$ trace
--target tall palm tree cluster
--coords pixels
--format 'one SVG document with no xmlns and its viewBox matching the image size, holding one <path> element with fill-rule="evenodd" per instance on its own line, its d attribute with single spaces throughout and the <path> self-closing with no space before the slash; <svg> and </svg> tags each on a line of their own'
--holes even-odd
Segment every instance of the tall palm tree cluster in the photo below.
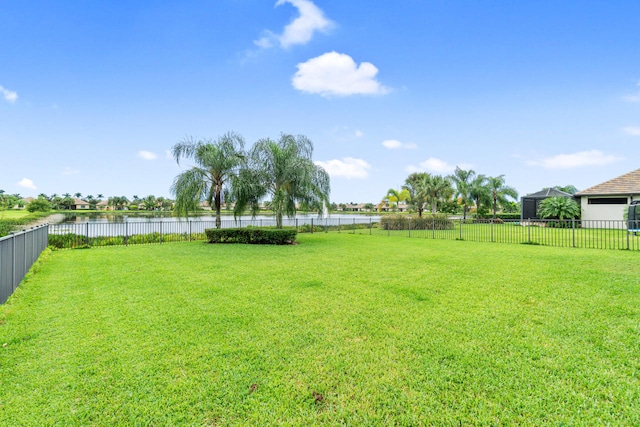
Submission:
<svg viewBox="0 0 640 427">
<path fill-rule="evenodd" d="M 294 216 L 298 206 L 316 207 L 329 204 L 330 182 L 326 171 L 312 162 L 313 143 L 303 135 L 295 136 L 283 133 L 278 140 L 260 139 L 250 149 L 245 150 L 245 140 L 236 132 L 229 132 L 214 140 L 199 140 L 187 138 L 173 146 L 172 153 L 179 165 L 182 159 L 190 159 L 194 164 L 175 178 L 170 191 L 176 196 L 175 210 L 178 214 L 187 216 L 189 212 L 198 209 L 200 202 L 205 200 L 216 212 L 216 227 L 221 227 L 221 207 L 223 202 L 234 204 L 234 215 L 239 215 L 248 210 L 254 215 L 258 212 L 261 202 L 268 198 L 271 208 L 275 214 L 277 227 L 281 229 L 283 216 Z"/>
<path fill-rule="evenodd" d="M 462 207 L 463 217 L 465 219 L 470 208 L 476 206 L 476 212 L 492 210 L 495 219 L 499 207 L 508 207 L 512 203 L 509 198 L 516 200 L 519 194 L 513 187 L 507 186 L 503 175 L 494 177 L 477 174 L 472 170 L 464 170 L 457 167 L 452 175 L 446 176 L 435 175 L 424 172 L 410 174 L 400 192 L 390 188 L 383 201 L 397 208 L 399 202 L 404 201 L 421 216 L 424 210 L 429 208 L 432 214 L 442 211 L 445 206 L 453 204 Z"/>
</svg>

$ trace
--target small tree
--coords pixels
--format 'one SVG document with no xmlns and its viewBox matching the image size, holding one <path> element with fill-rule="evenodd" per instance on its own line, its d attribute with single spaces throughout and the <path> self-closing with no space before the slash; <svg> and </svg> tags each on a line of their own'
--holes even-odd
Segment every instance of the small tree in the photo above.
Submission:
<svg viewBox="0 0 640 427">
<path fill-rule="evenodd" d="M 173 146 L 172 153 L 178 165 L 182 159 L 190 159 L 194 161 L 195 165 L 178 175 L 171 186 L 171 191 L 176 197 L 175 209 L 178 215 L 187 217 L 190 211 L 199 210 L 199 203 L 204 199 L 216 213 L 216 228 L 221 228 L 221 208 L 224 191 L 232 185 L 244 161 L 244 140 L 240 135 L 233 132 L 229 132 L 214 140 L 197 140 L 193 138 L 187 138 Z"/>
<path fill-rule="evenodd" d="M 27 204 L 26 209 L 30 212 L 47 212 L 51 210 L 51 205 L 49 201 L 44 198 L 40 198 L 33 200 Z"/>
<path fill-rule="evenodd" d="M 577 218 L 580 214 L 580 208 L 575 201 L 567 197 L 550 197 L 540 202 L 539 209 L 538 211 L 542 218 L 558 219 L 559 220 Z"/>
</svg>

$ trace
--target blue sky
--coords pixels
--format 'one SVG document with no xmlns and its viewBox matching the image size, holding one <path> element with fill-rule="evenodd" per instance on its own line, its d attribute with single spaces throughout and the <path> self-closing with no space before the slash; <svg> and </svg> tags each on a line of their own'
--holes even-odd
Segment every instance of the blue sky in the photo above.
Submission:
<svg viewBox="0 0 640 427">
<path fill-rule="evenodd" d="M 277 138 L 281 132 L 306 135 L 315 143 L 314 159 L 331 173 L 332 202 L 378 202 L 389 188 L 398 188 L 414 170 L 446 175 L 457 165 L 488 175 L 501 175 L 523 195 L 548 186 L 573 184 L 581 190 L 640 167 L 640 41 L 638 1 L 450 1 L 410 0 L 394 2 L 305 0 L 62 1 L 0 0 L 0 189 L 25 196 L 56 193 L 171 196 L 168 188 L 181 169 L 166 153 L 183 137 L 215 138 L 230 130 L 242 134 L 249 145 L 263 137 Z"/>
</svg>

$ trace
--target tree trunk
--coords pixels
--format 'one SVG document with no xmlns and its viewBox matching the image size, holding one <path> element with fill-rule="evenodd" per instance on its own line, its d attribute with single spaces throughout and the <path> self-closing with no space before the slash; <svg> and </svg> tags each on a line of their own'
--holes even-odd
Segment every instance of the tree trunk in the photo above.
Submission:
<svg viewBox="0 0 640 427">
<path fill-rule="evenodd" d="M 215 199 L 214 203 L 216 212 L 216 228 L 220 229 L 221 227 L 221 189 L 217 188 L 216 187 Z"/>
<path fill-rule="evenodd" d="M 497 199 L 494 198 L 493 209 L 493 217 L 494 221 L 495 221 L 497 213 Z"/>
</svg>

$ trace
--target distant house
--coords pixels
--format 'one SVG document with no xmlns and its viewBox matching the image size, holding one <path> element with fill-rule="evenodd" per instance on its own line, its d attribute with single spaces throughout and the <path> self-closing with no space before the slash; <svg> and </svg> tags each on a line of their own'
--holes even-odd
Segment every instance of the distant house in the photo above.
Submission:
<svg viewBox="0 0 640 427">
<path fill-rule="evenodd" d="M 345 204 L 344 208 L 343 206 L 343 211 L 357 212 L 361 212 L 365 211 L 365 205 L 363 204 Z"/>
<path fill-rule="evenodd" d="M 90 209 L 90 206 L 88 202 L 81 199 L 75 198 L 74 197 L 74 202 L 71 206 L 72 211 L 73 210 L 86 210 Z"/>
<path fill-rule="evenodd" d="M 575 198 L 572 194 L 568 193 L 552 188 L 547 188 L 540 191 L 521 197 L 521 220 L 526 220 L 541 219 L 538 213 L 538 209 L 541 201 L 551 197 L 560 197 Z"/>
<path fill-rule="evenodd" d="M 103 200 L 96 204 L 96 209 L 99 210 L 110 210 L 111 208 L 108 203 L 108 200 Z"/>
<path fill-rule="evenodd" d="M 582 220 L 595 221 L 613 220 L 620 221 L 624 220 L 624 213 L 627 209 L 629 204 L 635 200 L 640 200 L 640 168 L 633 171 L 574 194 L 580 201 L 582 216 Z M 591 226 L 600 227 L 593 222 Z M 582 225 L 590 226 L 589 222 Z M 620 223 L 620 227 L 625 226 Z"/>
</svg>

